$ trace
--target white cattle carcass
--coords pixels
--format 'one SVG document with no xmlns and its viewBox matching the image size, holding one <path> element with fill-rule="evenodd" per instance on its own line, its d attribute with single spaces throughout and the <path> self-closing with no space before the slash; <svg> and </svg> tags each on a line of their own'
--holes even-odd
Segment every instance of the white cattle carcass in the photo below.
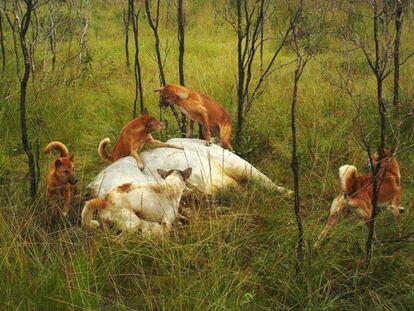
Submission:
<svg viewBox="0 0 414 311">
<path fill-rule="evenodd" d="M 131 156 L 123 158 L 113 163 L 103 170 L 88 187 L 93 197 L 102 198 L 110 191 L 123 184 L 129 183 L 162 182 L 161 178 L 157 173 L 157 169 L 170 170 L 184 170 L 190 167 L 192 168 L 192 174 L 186 182 L 206 194 L 213 195 L 218 191 L 229 186 L 236 186 L 242 183 L 250 181 L 258 181 L 278 192 L 290 194 L 292 192 L 282 187 L 277 186 L 266 176 L 259 171 L 252 165 L 235 154 L 216 145 L 206 146 L 204 140 L 184 138 L 175 138 L 167 141 L 167 143 L 182 146 L 184 150 L 168 148 L 160 148 L 148 150 L 140 153 L 145 165 L 143 172 L 139 169 L 135 159 Z"/>
</svg>

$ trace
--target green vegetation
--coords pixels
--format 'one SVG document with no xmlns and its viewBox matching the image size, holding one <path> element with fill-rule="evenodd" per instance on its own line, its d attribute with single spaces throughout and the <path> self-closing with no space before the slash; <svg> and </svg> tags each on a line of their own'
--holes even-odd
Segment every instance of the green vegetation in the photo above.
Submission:
<svg viewBox="0 0 414 311">
<path fill-rule="evenodd" d="M 323 310 L 412 310 L 414 306 L 414 246 L 413 242 L 375 244 L 371 267 L 366 271 L 363 266 L 367 228 L 354 217 L 347 217 L 335 227 L 320 249 L 316 250 L 311 246 L 324 225 L 332 199 L 338 194 L 338 166 L 350 162 L 365 170 L 366 154 L 361 148 L 355 123 L 356 102 L 331 84 L 337 69 L 347 65 L 339 51 L 343 42 L 327 35 L 325 48 L 310 61 L 300 82 L 298 113 L 298 143 L 300 163 L 302 210 L 306 238 L 305 259 L 301 273 L 295 274 L 295 245 L 297 233 L 292 201 L 253 184 L 240 193 L 225 192 L 213 200 L 185 200 L 190 211 L 191 225 L 174 229 L 170 237 L 160 240 L 151 240 L 138 235 L 130 236 L 121 243 L 115 241 L 114 236 L 82 230 L 78 222 L 85 187 L 104 166 L 97 154 L 97 143 L 108 135 L 113 142 L 122 126 L 131 118 L 134 93 L 134 72 L 126 70 L 124 50 L 121 1 L 98 1 L 83 8 L 89 19 L 87 42 L 91 63 L 79 65 L 78 60 L 66 61 L 78 48 L 78 37 L 58 43 L 56 73 L 51 73 L 49 51 L 43 69 L 44 39 L 37 46 L 38 71 L 34 81 L 30 80 L 27 103 L 29 135 L 35 148 L 38 137 L 40 149 L 52 140 L 63 141 L 77 156 L 77 173 L 80 180 L 78 199 L 69 221 L 63 219 L 52 227 L 46 224 L 45 177 L 51 156 L 40 155 L 41 183 L 38 200 L 31 202 L 28 193 L 26 157 L 21 146 L 17 103 L 19 92 L 11 33 L 5 24 L 7 63 L 5 72 L 0 72 L 0 241 L 0 310 L 260 310 L 264 309 Z M 223 104 L 235 120 L 236 108 L 236 33 L 220 14 L 216 1 L 187 1 L 185 72 L 187 86 L 208 94 Z M 294 69 L 291 64 L 276 71 L 264 85 L 264 94 L 254 103 L 246 122 L 240 154 L 279 184 L 290 188 L 292 183 L 290 164 L 290 104 Z M 365 127 L 376 135 L 378 120 L 375 98 L 375 80 L 360 50 L 352 54 L 353 80 Z M 141 11 L 140 20 L 140 43 L 145 103 L 152 115 L 159 117 L 157 94 L 152 92 L 159 84 L 151 31 Z M 413 233 L 414 158 L 412 150 L 399 155 L 406 212 L 402 216 L 404 234 Z M 409 115 L 414 95 L 414 63 L 412 59 L 401 67 L 402 139 L 408 141 L 413 130 L 413 116 Z M 166 24 L 164 4 L 160 32 L 163 48 L 169 46 L 166 68 L 167 82 L 178 82 L 176 26 L 174 18 Z M 391 213 L 383 212 L 378 215 L 376 226 L 379 240 L 396 239 L 397 233 Z M 411 15 L 405 21 L 401 52 L 408 52 L 414 42 L 413 19 Z M 171 112 L 165 110 L 164 115 L 169 121 L 168 138 L 178 136 Z M 291 61 L 294 55 L 285 48 L 278 64 Z M 392 75 L 386 81 L 385 97 L 392 98 Z M 389 124 L 395 127 L 398 123 L 390 103 Z M 271 41 L 265 47 L 265 58 L 270 57 L 273 45 Z M 388 144 L 395 144 L 390 134 Z M 75 11 L 66 15 L 76 17 Z"/>
</svg>

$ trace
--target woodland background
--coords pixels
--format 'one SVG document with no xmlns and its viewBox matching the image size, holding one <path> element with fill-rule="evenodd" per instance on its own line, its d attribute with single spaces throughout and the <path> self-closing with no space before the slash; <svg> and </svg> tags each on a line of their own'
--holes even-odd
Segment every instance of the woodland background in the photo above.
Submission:
<svg viewBox="0 0 414 311">
<path fill-rule="evenodd" d="M 352 310 L 411 310 L 414 305 L 413 211 L 414 127 L 414 57 L 414 5 L 412 1 L 331 1 L 313 0 L 215 1 L 211 0 L 109 1 L 76 0 L 44 1 L 1 0 L 0 5 L 0 134 L 0 305 L 2 310 L 131 310 L 259 310 L 263 309 Z M 175 229 L 170 238 L 155 240 L 136 235 L 119 244 L 109 234 L 87 232 L 79 226 L 79 215 L 86 186 L 104 166 L 97 153 L 98 142 L 108 135 L 114 142 L 123 124 L 132 119 L 135 103 L 137 116 L 142 104 L 150 114 L 169 122 L 167 130 L 156 137 L 161 139 L 182 136 L 171 110 L 159 112 L 157 88 L 164 83 L 184 83 L 187 87 L 207 94 L 225 106 L 232 118 L 235 131 L 234 144 L 238 153 L 279 184 L 292 189 L 296 171 L 301 201 L 273 193 L 259 185 L 250 185 L 241 193 L 227 191 L 212 199 L 193 195 L 183 203 L 192 210 L 190 225 Z M 380 213 L 376 218 L 377 237 L 384 243 L 372 245 L 372 258 L 367 265 L 367 226 L 353 217 L 347 217 L 335 227 L 319 250 L 312 247 L 327 218 L 331 201 L 338 193 L 338 168 L 348 162 L 367 172 L 367 149 L 373 152 L 382 141 L 385 146 L 399 146 L 398 160 L 401 166 L 404 212 L 402 219 L 404 239 L 397 239 L 397 230 L 390 212 Z M 43 155 L 40 150 L 51 140 L 63 141 L 76 156 L 79 192 L 69 220 L 63 219 L 53 226 L 46 225 L 45 177 L 51 157 Z M 395 62 L 397 33 L 400 33 L 398 100 L 395 100 Z M 134 27 L 139 51 L 142 93 L 136 83 Z M 297 253 L 297 206 L 304 232 L 302 252 Z M 297 160 L 292 155 L 292 103 L 295 113 Z M 158 32 L 159 54 L 157 59 L 154 33 L 149 20 Z M 181 80 L 179 67 L 180 41 L 184 49 Z M 126 59 L 125 28 L 128 27 L 129 66 Z M 378 98 L 378 78 L 380 74 L 382 93 Z M 177 17 L 181 2 L 183 19 Z M 381 142 L 381 127 L 385 137 Z"/>
</svg>

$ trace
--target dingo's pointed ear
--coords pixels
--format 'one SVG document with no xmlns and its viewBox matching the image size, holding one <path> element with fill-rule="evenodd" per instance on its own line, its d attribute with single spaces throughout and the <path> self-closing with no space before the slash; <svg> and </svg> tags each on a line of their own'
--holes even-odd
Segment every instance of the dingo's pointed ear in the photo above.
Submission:
<svg viewBox="0 0 414 311">
<path fill-rule="evenodd" d="M 74 152 L 73 154 L 70 155 L 69 160 L 72 162 L 74 162 L 75 156 Z"/>
<path fill-rule="evenodd" d="M 173 173 L 173 170 L 166 171 L 166 170 L 161 169 L 157 169 L 158 174 L 164 179 L 166 179 L 169 175 Z"/>
<path fill-rule="evenodd" d="M 184 181 L 185 181 L 191 176 L 192 172 L 192 168 L 190 167 L 183 171 L 180 171 L 181 176 L 182 176 Z"/>
</svg>

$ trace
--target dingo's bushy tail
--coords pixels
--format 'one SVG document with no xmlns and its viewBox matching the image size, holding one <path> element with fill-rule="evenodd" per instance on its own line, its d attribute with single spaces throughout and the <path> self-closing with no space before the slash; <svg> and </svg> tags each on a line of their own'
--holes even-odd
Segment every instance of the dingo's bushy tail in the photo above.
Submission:
<svg viewBox="0 0 414 311">
<path fill-rule="evenodd" d="M 56 150 L 59 151 L 60 155 L 60 157 L 67 157 L 69 156 L 69 152 L 67 147 L 62 143 L 57 141 L 52 141 L 54 142 L 50 142 L 43 150 L 43 152 L 47 154 L 51 152 L 52 150 Z"/>
<path fill-rule="evenodd" d="M 101 159 L 112 162 L 113 161 L 113 157 L 111 153 L 108 152 L 106 146 L 110 143 L 110 139 L 109 138 L 105 138 L 101 140 L 98 147 L 98 153 L 101 158 Z"/>
<path fill-rule="evenodd" d="M 356 177 L 357 173 L 357 169 L 355 166 L 351 165 L 344 165 L 339 168 L 339 176 L 341 184 L 341 191 L 348 194 L 352 194 L 353 190 L 353 186 L 354 178 Z"/>
</svg>

